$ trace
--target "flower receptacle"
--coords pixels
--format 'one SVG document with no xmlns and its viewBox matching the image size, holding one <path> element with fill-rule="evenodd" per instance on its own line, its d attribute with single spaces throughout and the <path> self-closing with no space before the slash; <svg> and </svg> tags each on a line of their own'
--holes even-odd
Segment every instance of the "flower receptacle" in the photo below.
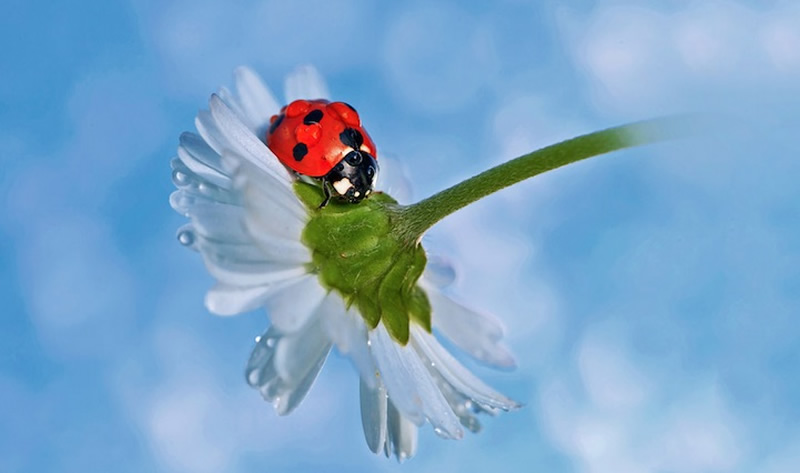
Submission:
<svg viewBox="0 0 800 473">
<path fill-rule="evenodd" d="M 318 208 L 325 196 L 319 186 L 298 180 L 293 188 L 308 209 L 310 218 L 303 232 L 303 242 L 312 251 L 313 271 L 325 288 L 338 291 L 349 305 L 355 305 L 369 327 L 374 328 L 382 321 L 393 339 L 404 345 L 408 342 L 410 322 L 414 322 L 431 332 L 431 308 L 426 294 L 417 284 L 427 262 L 424 249 L 417 241 L 403 238 L 404 233 L 397 228 L 396 210 L 397 202 L 385 193 L 377 192 L 358 204 L 353 204 L 334 200 L 322 209 Z"/>
</svg>

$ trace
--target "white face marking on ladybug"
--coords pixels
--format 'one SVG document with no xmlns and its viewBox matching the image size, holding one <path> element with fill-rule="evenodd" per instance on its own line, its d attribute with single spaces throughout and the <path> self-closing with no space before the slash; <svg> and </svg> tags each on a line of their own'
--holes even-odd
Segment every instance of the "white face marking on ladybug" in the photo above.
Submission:
<svg viewBox="0 0 800 473">
<path fill-rule="evenodd" d="M 337 193 L 341 195 L 345 195 L 348 190 L 353 187 L 353 186 L 350 180 L 346 178 L 340 180 L 335 182 L 332 184 Z"/>
<path fill-rule="evenodd" d="M 359 191 L 355 191 L 353 196 L 357 198 L 358 197 L 360 196 L 360 192 Z"/>
</svg>

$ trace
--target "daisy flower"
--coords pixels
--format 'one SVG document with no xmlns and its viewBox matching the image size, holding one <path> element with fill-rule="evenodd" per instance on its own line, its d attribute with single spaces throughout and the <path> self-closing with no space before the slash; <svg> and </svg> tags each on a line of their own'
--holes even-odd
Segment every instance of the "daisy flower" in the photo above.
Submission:
<svg viewBox="0 0 800 473">
<path fill-rule="evenodd" d="M 370 259 L 386 266 L 374 285 L 361 273 L 370 269 L 358 255 L 366 243 L 326 250 L 323 235 L 356 231 L 354 225 L 381 226 L 387 214 L 375 211 L 375 206 L 394 202 L 387 194 L 377 192 L 360 204 L 332 204 L 322 212 L 312 202 L 320 188 L 304 182 L 284 167 L 264 143 L 270 117 L 280 112 L 279 102 L 253 71 L 243 67 L 235 70 L 235 93 L 223 87 L 210 98 L 208 110 L 199 111 L 195 121 L 197 133 L 182 133 L 177 157 L 172 162 L 173 180 L 178 189 L 170 197 L 171 207 L 191 220 L 177 231 L 180 243 L 200 253 L 210 274 L 218 281 L 205 298 L 207 310 L 219 315 L 233 315 L 264 307 L 272 325 L 258 338 L 246 368 L 246 380 L 284 416 L 301 404 L 333 348 L 351 359 L 359 374 L 361 415 L 365 439 L 371 451 L 395 456 L 400 462 L 416 454 L 418 427 L 429 422 L 439 437 L 461 439 L 464 430 L 479 431 L 478 413 L 494 414 L 520 407 L 517 403 L 483 383 L 439 343 L 440 335 L 475 359 L 499 367 L 512 367 L 515 362 L 501 342 L 503 331 L 496 319 L 463 306 L 442 292 L 453 279 L 452 268 L 436 260 L 427 263 L 422 246 L 395 246 L 391 235 L 370 247 Z M 316 70 L 305 66 L 287 78 L 285 104 L 298 99 L 328 99 L 327 89 Z M 339 280 L 354 281 L 351 286 L 335 284 Z M 348 275 L 358 263 L 357 274 Z"/>
</svg>

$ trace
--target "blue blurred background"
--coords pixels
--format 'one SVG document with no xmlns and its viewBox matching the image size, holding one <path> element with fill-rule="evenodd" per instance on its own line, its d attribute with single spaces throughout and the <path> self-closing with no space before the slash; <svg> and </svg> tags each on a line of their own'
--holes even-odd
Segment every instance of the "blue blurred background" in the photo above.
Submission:
<svg viewBox="0 0 800 473">
<path fill-rule="evenodd" d="M 159 2 L 5 0 L 0 21 L 0 343 L 0 472 L 432 471 L 679 472 L 735 471 L 772 473 L 800 471 L 800 155 L 800 7 L 794 1 L 623 1 L 371 2 L 366 0 L 244 1 L 234 5 L 200 0 Z M 193 128 L 193 116 L 239 64 L 250 64 L 280 94 L 285 74 L 307 62 L 320 68 L 334 96 L 357 106 L 382 153 L 397 156 L 407 167 L 417 199 L 519 154 L 578 133 L 674 111 L 718 112 L 728 131 L 707 138 L 628 151 L 565 168 L 501 192 L 441 222 L 427 240 L 428 247 L 452 259 L 460 270 L 454 294 L 503 318 L 520 368 L 500 374 L 471 364 L 480 375 L 526 404 L 521 411 L 487 420 L 484 432 L 457 442 L 441 440 L 424 428 L 417 458 L 402 466 L 368 452 L 359 425 L 356 375 L 344 359 L 332 357 L 306 401 L 291 417 L 279 418 L 243 380 L 243 366 L 253 342 L 267 323 L 263 312 L 225 319 L 210 316 L 201 303 L 211 282 L 198 255 L 179 247 L 174 232 L 185 220 L 169 209 L 170 165 L 180 131 Z"/>
</svg>

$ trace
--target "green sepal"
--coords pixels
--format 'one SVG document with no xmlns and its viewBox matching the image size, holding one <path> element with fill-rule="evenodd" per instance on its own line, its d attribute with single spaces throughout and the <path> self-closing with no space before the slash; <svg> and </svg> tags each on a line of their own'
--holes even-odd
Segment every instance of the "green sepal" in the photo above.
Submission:
<svg viewBox="0 0 800 473">
<path fill-rule="evenodd" d="M 317 274 L 324 288 L 338 292 L 349 306 L 355 306 L 370 329 L 374 328 L 382 321 L 393 339 L 404 346 L 409 340 L 409 325 L 412 320 L 430 331 L 430 306 L 424 292 L 416 285 L 426 265 L 425 251 L 418 242 L 404 240 L 394 228 L 397 202 L 385 193 L 376 192 L 356 205 L 333 199 L 322 209 L 317 208 L 324 198 L 321 186 L 299 180 L 294 186 L 296 193 L 309 210 L 310 218 L 303 232 L 303 242 L 312 252 L 311 271 Z"/>
<path fill-rule="evenodd" d="M 408 307 L 411 320 L 424 328 L 429 334 L 432 330 L 431 315 L 431 307 L 426 293 L 420 287 L 415 287 L 409 299 L 409 305 Z"/>
<path fill-rule="evenodd" d="M 409 321 L 410 315 L 403 296 L 403 286 L 410 264 L 413 260 L 412 255 L 407 253 L 402 253 L 383 278 L 378 293 L 382 318 L 389 334 L 403 344 L 407 343 L 409 335 Z"/>
</svg>

